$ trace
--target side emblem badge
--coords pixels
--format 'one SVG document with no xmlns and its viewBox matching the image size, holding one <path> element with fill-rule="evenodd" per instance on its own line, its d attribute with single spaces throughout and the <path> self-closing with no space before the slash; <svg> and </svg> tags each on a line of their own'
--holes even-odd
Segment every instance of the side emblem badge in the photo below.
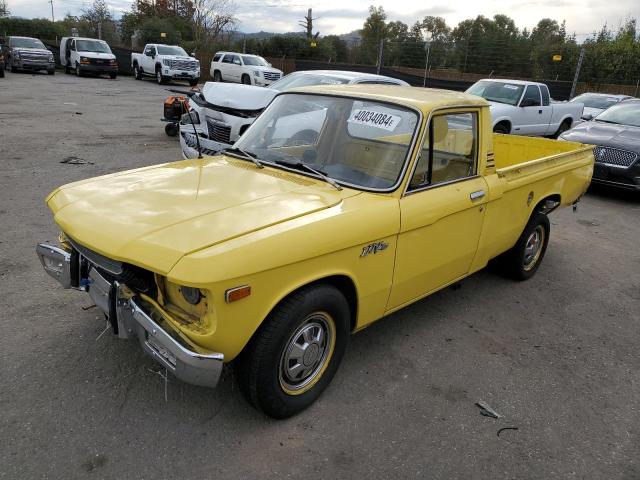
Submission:
<svg viewBox="0 0 640 480">
<path fill-rule="evenodd" d="M 388 248 L 388 244 L 386 242 L 382 241 L 380 242 L 376 242 L 368 245 L 362 248 L 362 251 L 360 257 L 364 257 L 370 254 L 375 254 L 379 251 L 382 251 Z"/>
</svg>

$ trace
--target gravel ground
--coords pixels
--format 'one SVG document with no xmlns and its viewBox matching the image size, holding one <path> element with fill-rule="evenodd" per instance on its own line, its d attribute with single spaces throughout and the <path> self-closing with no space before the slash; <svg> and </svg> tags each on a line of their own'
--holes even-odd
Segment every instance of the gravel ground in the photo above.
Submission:
<svg viewBox="0 0 640 480">
<path fill-rule="evenodd" d="M 166 384 L 153 361 L 143 356 L 137 344 L 112 338 L 96 311 L 81 309 L 91 303 L 86 295 L 62 289 L 42 271 L 33 249 L 36 242 L 57 237 L 57 231 L 42 199 L 58 185 L 114 171 L 180 159 L 178 142 L 163 133 L 161 102 L 169 92 L 149 81 L 117 80 L 9 73 L 0 83 L 0 292 L 0 386 L 0 478 L 22 479 L 127 478 L 293 478 L 594 479 L 640 479 L 640 245 L 640 202 L 637 196 L 602 190 L 588 193 L 575 215 L 569 208 L 552 215 L 551 244 L 539 272 L 530 282 L 512 283 L 487 270 L 383 320 L 355 336 L 331 386 L 314 406 L 292 419 L 278 422 L 264 417 L 245 404 L 230 374 L 216 390 L 187 386 L 170 377 Z M 481 416 L 474 402 L 484 400 L 504 417 L 498 420 Z"/>
</svg>

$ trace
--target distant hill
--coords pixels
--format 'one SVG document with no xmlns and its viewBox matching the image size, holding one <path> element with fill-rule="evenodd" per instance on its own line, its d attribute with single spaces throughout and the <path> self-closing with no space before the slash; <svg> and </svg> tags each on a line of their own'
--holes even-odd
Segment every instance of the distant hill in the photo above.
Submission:
<svg viewBox="0 0 640 480">
<path fill-rule="evenodd" d="M 237 31 L 231 33 L 231 37 L 233 41 L 243 40 L 243 38 L 250 39 L 256 39 L 261 40 L 277 36 L 291 36 L 304 38 L 307 35 L 303 32 L 290 32 L 282 33 L 268 32 L 264 31 L 248 33 Z M 353 44 L 361 42 L 361 30 L 355 30 L 348 33 L 338 35 L 338 37 L 345 41 L 348 44 Z"/>
</svg>

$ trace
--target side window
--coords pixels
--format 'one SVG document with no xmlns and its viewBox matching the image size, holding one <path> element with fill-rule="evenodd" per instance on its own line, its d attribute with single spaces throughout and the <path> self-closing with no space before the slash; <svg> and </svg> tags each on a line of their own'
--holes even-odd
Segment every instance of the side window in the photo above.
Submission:
<svg viewBox="0 0 640 480">
<path fill-rule="evenodd" d="M 233 64 L 238 65 L 242 65 L 241 61 L 239 57 L 234 55 L 232 58 L 232 60 Z"/>
<path fill-rule="evenodd" d="M 428 127 L 427 137 L 420 154 L 417 165 L 409 184 L 409 191 L 468 178 L 474 176 L 477 170 L 478 116 L 475 112 L 434 115 Z"/>
<path fill-rule="evenodd" d="M 215 62 L 219 62 L 222 55 L 220 54 L 215 54 L 212 61 Z"/>
<path fill-rule="evenodd" d="M 145 51 L 145 55 L 150 56 L 154 55 L 154 48 L 152 46 L 148 46 Z"/>
<path fill-rule="evenodd" d="M 223 57 L 222 62 L 223 63 L 232 63 L 232 55 L 227 54 Z"/>
<path fill-rule="evenodd" d="M 550 105 L 550 96 L 549 91 L 546 85 L 545 86 L 541 86 L 542 100 L 542 106 L 546 106 Z"/>
<path fill-rule="evenodd" d="M 540 90 L 538 86 L 532 85 L 528 85 L 521 103 L 521 107 L 532 106 L 540 106 L 541 104 Z"/>
<path fill-rule="evenodd" d="M 75 51 L 75 40 L 71 40 L 70 45 L 69 43 L 69 47 L 70 51 Z"/>
</svg>

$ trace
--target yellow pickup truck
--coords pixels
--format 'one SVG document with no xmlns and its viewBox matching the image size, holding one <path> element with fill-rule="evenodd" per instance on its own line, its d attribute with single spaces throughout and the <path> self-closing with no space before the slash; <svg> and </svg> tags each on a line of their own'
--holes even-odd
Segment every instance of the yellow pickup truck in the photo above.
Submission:
<svg viewBox="0 0 640 480">
<path fill-rule="evenodd" d="M 147 167 L 77 182 L 58 188 L 45 199 L 61 232 L 58 244 L 40 243 L 36 249 L 45 270 L 65 287 L 86 291 L 112 324 L 113 332 L 121 338 L 137 338 L 144 350 L 184 382 L 215 387 L 224 364 L 233 361 L 240 388 L 250 403 L 273 418 L 289 417 L 311 404 L 331 381 L 347 348 L 350 333 L 477 271 L 495 257 L 509 275 L 522 281 L 534 275 L 549 243 L 549 213 L 557 207 L 575 204 L 590 184 L 594 161 L 592 146 L 568 142 L 492 134 L 489 106 L 482 98 L 447 91 L 391 86 L 324 86 L 281 93 L 229 151 L 216 156 Z"/>
</svg>

